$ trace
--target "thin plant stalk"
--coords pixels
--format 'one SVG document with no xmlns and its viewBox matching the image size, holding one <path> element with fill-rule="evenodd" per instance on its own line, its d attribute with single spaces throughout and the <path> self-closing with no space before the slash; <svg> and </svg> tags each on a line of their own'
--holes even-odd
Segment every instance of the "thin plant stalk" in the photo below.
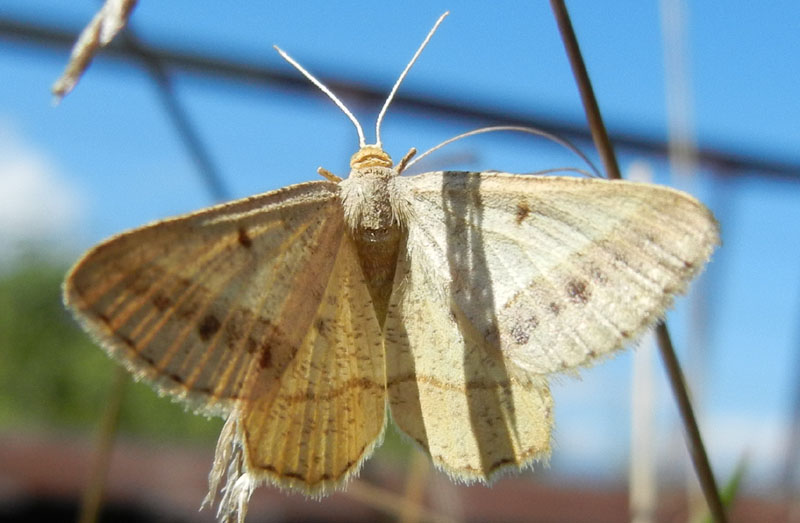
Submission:
<svg viewBox="0 0 800 523">
<path fill-rule="evenodd" d="M 689 398 L 684 378 L 665 323 L 661 321 L 655 328 L 659 349 L 684 427 L 689 450 L 696 473 L 714 521 L 726 523 L 727 519 L 719 493 Z M 567 10 L 563 0 L 549 0 L 554 13 L 579 90 L 595 145 L 600 155 L 609 179 L 621 179 L 618 163 L 601 116 L 599 109 Z"/>
<path fill-rule="evenodd" d="M 81 523 L 92 523 L 97 522 L 105 491 L 108 473 L 116 435 L 124 388 L 128 379 L 126 370 L 121 366 L 116 366 L 110 390 L 107 395 L 107 402 L 102 418 L 88 481 L 82 497 L 79 517 L 77 521 Z"/>
</svg>

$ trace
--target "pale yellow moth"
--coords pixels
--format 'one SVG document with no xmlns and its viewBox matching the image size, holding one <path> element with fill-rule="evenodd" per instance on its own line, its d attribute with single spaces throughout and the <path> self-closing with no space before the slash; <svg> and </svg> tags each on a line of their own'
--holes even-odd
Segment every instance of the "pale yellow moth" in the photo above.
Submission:
<svg viewBox="0 0 800 523">
<path fill-rule="evenodd" d="M 91 249 L 68 274 L 64 287 L 65 302 L 108 353 L 141 379 L 199 412 L 226 417 L 210 479 L 210 502 L 226 474 L 219 516 L 243 518 L 251 491 L 263 482 L 316 495 L 345 484 L 380 442 L 390 413 L 396 426 L 429 453 L 435 465 L 460 481 L 488 481 L 504 468 L 520 469 L 549 454 L 553 410 L 547 375 L 587 365 L 629 343 L 661 317 L 674 298 L 703 267 L 718 242 L 718 227 L 711 213 L 693 197 L 667 187 L 601 179 L 445 171 L 400 177 L 410 154 L 396 168 L 380 142 L 380 122 L 395 91 L 444 16 L 435 25 L 395 85 L 377 121 L 375 145 L 367 145 L 359 123 L 329 91 L 292 60 L 281 53 L 329 95 L 356 124 L 361 146 L 352 158 L 350 176 L 343 180 L 321 169 L 327 180 L 304 183 L 154 223 L 114 237 Z"/>
</svg>

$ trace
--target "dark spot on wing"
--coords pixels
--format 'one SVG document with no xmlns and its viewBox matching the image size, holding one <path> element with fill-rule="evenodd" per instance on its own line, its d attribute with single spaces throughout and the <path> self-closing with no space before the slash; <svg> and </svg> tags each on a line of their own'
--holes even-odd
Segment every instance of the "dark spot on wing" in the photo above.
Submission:
<svg viewBox="0 0 800 523">
<path fill-rule="evenodd" d="M 517 225 L 521 224 L 525 218 L 527 218 L 531 211 L 529 204 L 526 200 L 522 200 L 517 204 L 516 221 Z"/>
<path fill-rule="evenodd" d="M 549 307 L 550 311 L 556 316 L 560 315 L 561 309 L 561 308 L 559 304 L 555 302 L 550 302 Z"/>
<path fill-rule="evenodd" d="M 511 331 L 511 335 L 515 343 L 519 345 L 525 345 L 529 340 L 529 335 L 520 325 L 516 325 Z"/>
<path fill-rule="evenodd" d="M 238 241 L 240 245 L 244 247 L 249 249 L 252 245 L 252 240 L 248 234 L 247 230 L 243 227 L 238 228 Z"/>
<path fill-rule="evenodd" d="M 315 322 L 315 326 L 320 336 L 325 337 L 327 334 L 329 329 L 328 320 L 322 318 L 318 318 Z"/>
<path fill-rule="evenodd" d="M 271 347 L 269 343 L 264 343 L 261 348 L 261 353 L 259 361 L 259 364 L 262 369 L 268 368 L 272 365 L 271 354 Z"/>
<path fill-rule="evenodd" d="M 172 300 L 168 297 L 160 293 L 156 293 L 152 299 L 153 304 L 160 312 L 164 311 L 172 305 Z"/>
<path fill-rule="evenodd" d="M 587 303 L 591 294 L 586 282 L 583 280 L 579 280 L 571 280 L 567 285 L 566 290 L 569 297 L 574 303 L 583 304 Z"/>
<path fill-rule="evenodd" d="M 530 338 L 530 334 L 538 325 L 538 319 L 534 316 L 518 323 L 512 328 L 511 333 L 512 338 L 516 344 L 521 345 L 527 344 Z"/>
<path fill-rule="evenodd" d="M 219 329 L 221 325 L 218 319 L 212 314 L 208 314 L 203 318 L 198 327 L 198 333 L 202 341 L 206 341 L 214 335 Z"/>
</svg>

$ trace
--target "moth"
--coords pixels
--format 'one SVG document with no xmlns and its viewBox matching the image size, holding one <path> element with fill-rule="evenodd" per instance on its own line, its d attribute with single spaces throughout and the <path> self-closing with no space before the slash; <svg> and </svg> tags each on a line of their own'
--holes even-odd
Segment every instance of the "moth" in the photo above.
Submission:
<svg viewBox="0 0 800 523">
<path fill-rule="evenodd" d="M 380 121 L 397 88 L 445 15 L 442 15 L 398 80 L 377 120 L 375 145 L 367 145 L 357 119 L 323 86 L 282 51 L 282 55 L 333 98 L 355 124 L 361 140 L 346 180 L 320 169 L 325 180 L 307 182 L 154 223 L 110 238 L 85 254 L 70 271 L 64 285 L 64 302 L 106 351 L 136 376 L 201 413 L 226 417 L 210 477 L 209 503 L 227 475 L 219 516 L 243 518 L 252 489 L 264 482 L 313 495 L 322 495 L 352 477 L 382 439 L 389 413 L 396 426 L 429 454 L 434 464 L 461 482 L 488 481 L 505 469 L 521 469 L 549 455 L 553 407 L 547 379 L 551 374 L 587 366 L 631 342 L 658 319 L 706 263 L 718 241 L 718 225 L 709 210 L 688 194 L 656 185 L 586 178 L 443 171 L 401 177 L 410 155 L 395 166 L 380 142 Z"/>
</svg>

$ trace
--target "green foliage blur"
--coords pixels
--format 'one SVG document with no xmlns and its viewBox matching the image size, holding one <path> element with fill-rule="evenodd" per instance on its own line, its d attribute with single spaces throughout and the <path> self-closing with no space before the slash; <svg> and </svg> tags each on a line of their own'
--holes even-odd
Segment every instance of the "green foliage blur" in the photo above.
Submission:
<svg viewBox="0 0 800 523">
<path fill-rule="evenodd" d="M 94 432 L 104 411 L 116 364 L 82 330 L 62 304 L 60 286 L 67 269 L 29 258 L 0 274 L 0 430 L 29 430 L 55 432 Z M 160 439 L 215 441 L 222 425 L 222 419 L 208 419 L 184 411 L 183 407 L 157 395 L 147 385 L 130 382 L 125 387 L 119 427 L 121 433 Z"/>
</svg>

